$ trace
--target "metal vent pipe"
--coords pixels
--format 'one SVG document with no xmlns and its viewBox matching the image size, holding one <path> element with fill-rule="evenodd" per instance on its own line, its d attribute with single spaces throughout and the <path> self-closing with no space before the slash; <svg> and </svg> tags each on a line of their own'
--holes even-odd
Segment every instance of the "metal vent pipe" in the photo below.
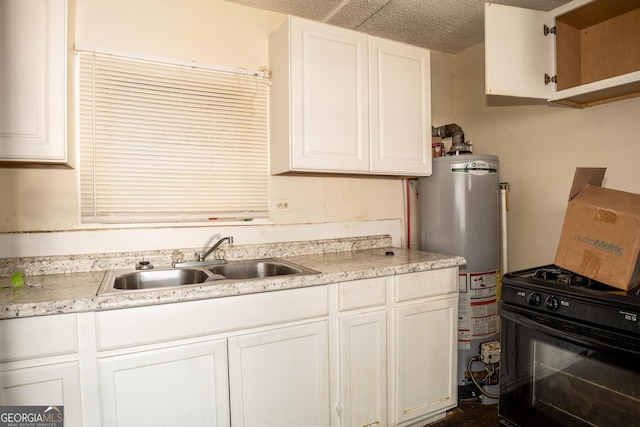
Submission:
<svg viewBox="0 0 640 427">
<path fill-rule="evenodd" d="M 432 126 L 432 137 L 452 138 L 452 145 L 448 153 L 449 155 L 453 154 L 470 153 L 471 151 L 470 146 L 465 141 L 464 133 L 462 129 L 459 125 L 452 123 L 453 124 L 448 124 L 437 127 Z"/>
</svg>

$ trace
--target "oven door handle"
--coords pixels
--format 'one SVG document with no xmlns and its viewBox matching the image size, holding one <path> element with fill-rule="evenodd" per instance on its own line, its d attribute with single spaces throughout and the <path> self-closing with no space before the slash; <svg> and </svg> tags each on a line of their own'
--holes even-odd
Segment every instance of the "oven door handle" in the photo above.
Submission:
<svg viewBox="0 0 640 427">
<path fill-rule="evenodd" d="M 635 350 L 627 347 L 621 347 L 611 342 L 606 342 L 590 334 L 585 336 L 568 331 L 564 328 L 558 329 L 536 321 L 532 319 L 525 314 L 521 314 L 510 310 L 503 309 L 501 313 L 501 317 L 509 319 L 524 326 L 541 332 L 544 334 L 571 341 L 577 344 L 589 347 L 598 347 L 607 350 L 614 350 L 638 356 L 640 356 L 640 351 Z M 559 325 L 570 324 L 580 328 L 578 324 L 564 320 L 556 319 Z"/>
</svg>

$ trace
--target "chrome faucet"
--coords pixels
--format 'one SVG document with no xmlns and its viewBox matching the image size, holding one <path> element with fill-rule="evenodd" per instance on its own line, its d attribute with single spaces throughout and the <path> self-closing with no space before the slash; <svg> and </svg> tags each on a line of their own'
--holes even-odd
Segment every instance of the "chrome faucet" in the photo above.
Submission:
<svg viewBox="0 0 640 427">
<path fill-rule="evenodd" d="M 174 260 L 173 267 L 188 267 L 210 265 L 222 264 L 226 264 L 228 262 L 224 259 L 218 259 L 206 260 L 206 258 L 222 244 L 227 240 L 231 245 L 233 242 L 233 236 L 229 236 L 219 240 L 210 248 L 205 252 L 199 252 L 195 253 L 195 259 L 191 261 L 184 261 L 181 256 L 181 252 L 178 257 L 174 255 Z"/>
<path fill-rule="evenodd" d="M 196 257 L 199 262 L 204 262 L 207 257 L 214 251 L 223 243 L 228 240 L 229 244 L 233 244 L 233 238 L 232 236 L 228 236 L 219 240 L 210 248 L 204 253 L 200 252 L 196 253 Z"/>
</svg>

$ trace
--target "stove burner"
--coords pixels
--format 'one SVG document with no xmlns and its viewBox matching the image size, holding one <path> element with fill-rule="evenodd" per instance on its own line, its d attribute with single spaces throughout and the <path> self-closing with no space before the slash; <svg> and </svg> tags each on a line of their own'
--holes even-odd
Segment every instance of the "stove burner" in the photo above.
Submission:
<svg viewBox="0 0 640 427">
<path fill-rule="evenodd" d="M 555 280 L 562 271 L 562 270 L 555 268 L 541 268 L 534 271 L 533 277 L 541 279 L 551 281 L 551 280 Z"/>
<path fill-rule="evenodd" d="M 567 270 L 553 267 L 548 268 L 539 268 L 533 273 L 533 277 L 547 281 L 557 282 L 573 286 L 586 287 L 594 287 L 607 286 L 601 284 L 601 283 L 586 277 Z"/>
</svg>

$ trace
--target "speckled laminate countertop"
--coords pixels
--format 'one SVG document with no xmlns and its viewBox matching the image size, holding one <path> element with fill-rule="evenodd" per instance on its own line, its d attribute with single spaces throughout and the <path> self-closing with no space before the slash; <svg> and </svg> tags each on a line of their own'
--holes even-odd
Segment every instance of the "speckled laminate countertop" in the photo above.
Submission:
<svg viewBox="0 0 640 427">
<path fill-rule="evenodd" d="M 465 264 L 465 258 L 389 247 L 293 256 L 281 256 L 277 258 L 315 270 L 318 274 L 291 276 L 277 276 L 261 279 L 218 282 L 175 288 L 135 291 L 97 295 L 98 289 L 105 274 L 105 270 L 72 273 L 25 276 L 25 282 L 39 286 L 26 285 L 20 288 L 0 288 L 0 319 L 5 319 L 67 313 L 107 310 L 170 303 L 313 286 L 346 281 L 453 267 Z M 1 278 L 0 287 L 9 286 L 10 278 Z M 385 255 L 387 251 L 393 251 L 393 256 Z"/>
</svg>

